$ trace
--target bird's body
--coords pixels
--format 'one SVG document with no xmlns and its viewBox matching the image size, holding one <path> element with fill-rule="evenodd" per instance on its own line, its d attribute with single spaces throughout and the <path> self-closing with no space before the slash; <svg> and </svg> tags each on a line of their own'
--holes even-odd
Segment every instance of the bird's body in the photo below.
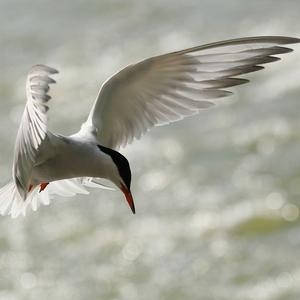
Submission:
<svg viewBox="0 0 300 300">
<path fill-rule="evenodd" d="M 35 186 L 43 182 L 50 182 L 58 180 L 81 177 L 91 177 L 108 178 L 109 174 L 108 173 L 110 161 L 109 156 L 99 150 L 96 143 L 88 142 L 76 137 L 72 137 L 56 136 L 52 134 L 49 134 L 51 137 L 47 143 L 47 146 L 40 151 L 38 159 L 42 162 L 35 164 L 32 170 L 32 176 L 29 185 L 33 185 Z M 49 148 L 50 149 L 50 155 L 49 156 Z"/>
<path fill-rule="evenodd" d="M 223 89 L 248 82 L 248 80 L 235 77 L 263 69 L 261 65 L 280 59 L 274 55 L 287 53 L 293 50 L 282 45 L 300 42 L 296 38 L 269 36 L 237 39 L 209 44 L 150 58 L 133 65 L 128 66 L 108 79 L 102 86 L 96 100 L 86 121 L 81 127 L 80 131 L 70 136 L 64 136 L 50 132 L 47 127 L 48 93 L 50 84 L 56 83 L 51 76 L 58 71 L 44 65 L 36 65 L 30 70 L 26 86 L 27 102 L 18 133 L 15 148 L 12 181 L 0 190 L 0 214 L 10 214 L 15 217 L 26 212 L 26 207 L 30 204 L 35 210 L 39 203 L 48 204 L 52 194 L 72 196 L 78 193 L 87 193 L 86 187 L 101 187 L 100 179 L 107 179 L 123 192 L 130 207 L 135 212 L 134 205 L 130 190 L 131 172 L 128 161 L 118 150 L 120 146 L 125 146 L 141 136 L 154 126 L 167 124 L 195 114 L 213 105 L 212 100 L 230 95 L 232 93 Z"/>
</svg>

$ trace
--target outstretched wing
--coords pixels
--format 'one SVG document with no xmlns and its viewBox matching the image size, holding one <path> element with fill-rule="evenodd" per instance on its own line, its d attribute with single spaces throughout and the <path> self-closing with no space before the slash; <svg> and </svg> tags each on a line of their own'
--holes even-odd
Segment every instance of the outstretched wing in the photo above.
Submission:
<svg viewBox="0 0 300 300">
<path fill-rule="evenodd" d="M 15 152 L 13 168 L 13 178 L 20 196 L 25 200 L 29 186 L 30 174 L 37 155 L 38 150 L 43 141 L 45 140 L 47 132 L 47 115 L 46 113 L 48 109 L 47 102 L 52 98 L 48 95 L 49 85 L 56 82 L 49 76 L 52 74 L 58 73 L 58 71 L 45 65 L 35 65 L 30 70 L 27 78 L 26 89 L 27 101 L 18 132 L 15 147 Z"/>
<path fill-rule="evenodd" d="M 150 58 L 133 65 L 128 66 L 114 75 L 103 84 L 87 120 L 83 125 L 80 134 L 91 133 L 95 135 L 99 143 L 107 147 L 116 148 L 126 145 L 139 138 L 147 131 L 154 126 L 166 124 L 197 113 L 201 109 L 210 108 L 213 104 L 211 100 L 229 95 L 232 93 L 222 89 L 249 82 L 245 79 L 236 78 L 236 76 L 264 69 L 260 65 L 278 60 L 274 55 L 287 53 L 293 50 L 280 45 L 296 43 L 300 40 L 295 38 L 269 36 L 271 37 L 257 37 L 236 39 L 209 44 Z"/>
</svg>

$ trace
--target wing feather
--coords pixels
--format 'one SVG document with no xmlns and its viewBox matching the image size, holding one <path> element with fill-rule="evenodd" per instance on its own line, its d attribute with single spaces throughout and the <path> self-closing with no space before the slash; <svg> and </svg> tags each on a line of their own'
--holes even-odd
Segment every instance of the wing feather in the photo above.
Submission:
<svg viewBox="0 0 300 300">
<path fill-rule="evenodd" d="M 211 100 L 228 96 L 232 93 L 223 89 L 245 83 L 249 80 L 234 77 L 264 69 L 261 65 L 279 60 L 275 55 L 291 52 L 293 50 L 282 45 L 298 43 L 300 40 L 295 38 L 270 36 L 271 37 L 256 37 L 231 40 L 200 46 L 150 58 L 133 65 L 128 66 L 114 75 L 103 84 L 87 120 L 83 125 L 81 130 L 95 135 L 98 142 L 106 147 L 115 148 L 131 143 L 134 139 L 139 138 L 152 127 L 173 122 L 196 113 L 201 109 L 209 108 L 214 104 Z"/>
<path fill-rule="evenodd" d="M 48 95 L 49 85 L 56 82 L 49 76 L 58 73 L 58 71 L 45 65 L 35 65 L 30 70 L 27 78 L 26 87 L 26 91 L 27 101 L 18 132 L 15 147 L 15 153 L 13 169 L 13 178 L 20 196 L 25 200 L 29 186 L 30 175 L 33 165 L 35 162 L 37 153 L 41 143 L 45 140 L 47 132 L 47 117 L 46 113 L 48 109 L 47 102 L 52 98 Z"/>
</svg>

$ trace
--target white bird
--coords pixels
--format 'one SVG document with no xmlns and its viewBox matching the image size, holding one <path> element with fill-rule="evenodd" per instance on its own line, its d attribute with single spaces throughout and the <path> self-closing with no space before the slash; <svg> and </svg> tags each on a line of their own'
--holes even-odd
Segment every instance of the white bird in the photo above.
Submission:
<svg viewBox="0 0 300 300">
<path fill-rule="evenodd" d="M 229 96 L 231 92 L 222 89 L 249 82 L 249 80 L 235 77 L 241 75 L 263 69 L 262 64 L 280 60 L 275 55 L 291 52 L 293 50 L 281 45 L 299 43 L 300 39 L 287 37 L 267 36 L 235 39 L 199 46 L 146 59 L 140 62 L 126 67 L 109 78 L 103 85 L 85 123 L 82 124 L 80 131 L 70 136 L 64 136 L 50 132 L 47 128 L 47 115 L 49 96 L 49 85 L 56 82 L 49 76 L 58 72 L 54 69 L 44 65 L 34 65 L 28 75 L 26 86 L 27 101 L 16 139 L 12 172 L 12 181 L 0 189 L 0 214 L 10 214 L 13 218 L 25 213 L 29 203 L 35 211 L 40 203 L 48 204 L 52 195 L 72 196 L 78 193 L 88 194 L 86 187 L 101 187 L 100 179 L 107 179 L 123 192 L 132 212 L 135 213 L 134 202 L 130 191 L 131 179 L 131 171 L 127 159 L 117 151 L 120 146 L 124 146 L 139 138 L 152 127 L 167 124 L 195 114 L 200 110 L 214 106 L 213 99 Z"/>
</svg>

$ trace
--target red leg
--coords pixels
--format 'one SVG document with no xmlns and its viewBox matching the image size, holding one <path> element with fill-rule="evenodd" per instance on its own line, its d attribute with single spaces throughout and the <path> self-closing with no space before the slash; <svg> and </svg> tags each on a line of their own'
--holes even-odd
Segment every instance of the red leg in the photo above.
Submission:
<svg viewBox="0 0 300 300">
<path fill-rule="evenodd" d="M 49 183 L 50 182 L 44 182 L 40 184 L 40 188 L 39 193 L 43 191 L 47 186 Z"/>
<path fill-rule="evenodd" d="M 28 190 L 28 192 L 31 192 L 33 188 L 33 186 L 34 185 L 30 184 Z"/>
</svg>

